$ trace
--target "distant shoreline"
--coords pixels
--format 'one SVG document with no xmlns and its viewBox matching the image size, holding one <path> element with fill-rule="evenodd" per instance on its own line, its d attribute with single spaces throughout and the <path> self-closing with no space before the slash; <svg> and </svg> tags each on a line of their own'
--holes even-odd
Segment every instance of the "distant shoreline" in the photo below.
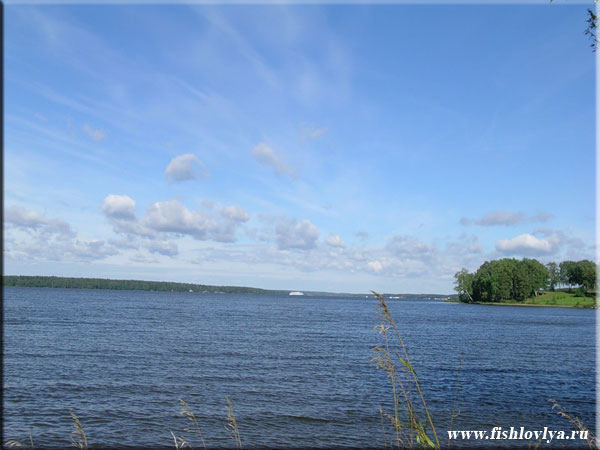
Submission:
<svg viewBox="0 0 600 450">
<path fill-rule="evenodd" d="M 249 294 L 278 295 L 287 294 L 288 290 L 271 290 L 239 286 L 221 286 L 174 282 L 134 280 L 122 280 L 95 278 L 86 278 L 43 276 L 12 276 L 4 275 L 3 280 L 3 286 L 17 287 L 95 289 L 118 290 L 137 290 L 146 291 L 177 292 L 213 293 L 228 294 L 234 293 Z"/>
<path fill-rule="evenodd" d="M 45 276 L 3 275 L 3 286 L 17 287 L 95 289 L 155 291 L 166 292 L 184 292 L 226 294 L 288 295 L 298 289 L 282 290 L 276 290 L 239 286 L 222 286 L 175 282 L 92 278 Z M 386 298 L 405 300 L 428 298 L 436 300 L 441 300 L 448 296 L 444 294 L 405 294 L 383 293 Z M 371 293 L 358 293 L 360 294 L 311 291 L 303 290 L 306 296 L 321 295 L 331 297 L 375 298 Z"/>
</svg>

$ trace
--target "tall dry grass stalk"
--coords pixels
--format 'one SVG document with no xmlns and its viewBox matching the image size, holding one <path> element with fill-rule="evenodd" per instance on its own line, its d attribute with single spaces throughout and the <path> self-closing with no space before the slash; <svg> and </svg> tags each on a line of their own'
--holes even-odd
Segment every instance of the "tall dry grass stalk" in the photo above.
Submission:
<svg viewBox="0 0 600 450">
<path fill-rule="evenodd" d="M 181 436 L 176 436 L 171 430 L 170 433 L 173 438 L 174 443 L 175 447 L 177 450 L 185 448 L 192 448 L 190 444 L 186 441 L 185 437 Z"/>
<path fill-rule="evenodd" d="M 383 414 L 390 422 L 394 431 L 396 447 L 401 448 L 412 448 L 416 445 L 426 448 L 440 448 L 440 443 L 419 382 L 418 377 L 411 363 L 405 346 L 398 329 L 383 296 L 374 291 L 370 291 L 379 299 L 377 312 L 382 324 L 375 327 L 383 337 L 383 345 L 376 346 L 374 350 L 376 355 L 372 360 L 376 362 L 377 368 L 384 370 L 387 374 L 392 387 L 394 406 L 393 414 Z M 421 406 L 426 418 L 425 422 L 420 419 L 420 414 L 415 408 L 413 388 L 415 390 L 417 403 Z M 390 336 L 400 348 L 401 352 L 392 347 Z"/>
<path fill-rule="evenodd" d="M 569 415 L 559 403 L 554 399 L 548 399 L 553 404 L 552 409 L 557 409 L 559 415 L 569 421 L 573 425 L 580 431 L 587 433 L 587 444 L 589 449 L 598 450 L 598 438 L 594 435 L 591 432 L 581 421 L 577 416 L 573 416 Z"/>
<path fill-rule="evenodd" d="M 29 448 L 34 449 L 34 445 L 31 433 L 29 435 L 29 443 L 27 444 L 23 442 L 14 439 L 10 439 L 5 442 L 4 446 L 9 448 L 18 447 Z"/>
<path fill-rule="evenodd" d="M 198 435 L 201 441 L 203 448 L 206 449 L 206 445 L 203 437 L 202 432 L 196 417 L 189 405 L 189 404 L 182 399 L 179 399 L 179 403 L 183 408 L 180 413 L 188 418 L 189 421 L 193 423 L 191 428 L 185 427 L 184 431 Z"/>
<path fill-rule="evenodd" d="M 453 397 L 453 403 L 450 421 L 449 430 L 453 430 L 454 419 L 460 415 L 460 410 L 456 411 L 456 405 L 459 387 L 460 385 L 460 378 L 462 366 L 462 358 L 459 358 L 459 365 L 456 384 Z M 448 444 L 447 448 L 450 448 L 451 441 L 452 440 L 448 439 Z"/>
<path fill-rule="evenodd" d="M 235 417 L 233 404 L 229 398 L 226 398 L 227 404 L 227 419 L 228 423 L 224 428 L 229 431 L 234 439 L 236 443 L 236 449 L 242 450 L 242 445 L 240 437 L 236 418 Z"/>
<path fill-rule="evenodd" d="M 70 410 L 70 414 L 74 422 L 73 426 L 76 429 L 72 432 L 72 436 L 71 440 L 73 446 L 82 450 L 88 450 L 88 445 L 87 438 L 84 431 L 80 421 L 78 417 Z"/>
</svg>

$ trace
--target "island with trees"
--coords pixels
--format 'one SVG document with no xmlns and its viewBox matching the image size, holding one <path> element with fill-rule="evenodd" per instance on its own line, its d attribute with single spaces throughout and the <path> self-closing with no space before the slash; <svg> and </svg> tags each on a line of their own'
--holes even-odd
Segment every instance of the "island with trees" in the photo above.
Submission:
<svg viewBox="0 0 600 450">
<path fill-rule="evenodd" d="M 458 301 L 468 303 L 500 304 L 585 307 L 590 308 L 596 306 L 595 296 L 597 267 L 594 262 L 587 260 L 576 261 L 550 262 L 545 265 L 535 259 L 525 258 L 518 260 L 512 257 L 484 262 L 473 274 L 465 268 L 455 274 L 455 289 L 458 294 Z"/>
</svg>

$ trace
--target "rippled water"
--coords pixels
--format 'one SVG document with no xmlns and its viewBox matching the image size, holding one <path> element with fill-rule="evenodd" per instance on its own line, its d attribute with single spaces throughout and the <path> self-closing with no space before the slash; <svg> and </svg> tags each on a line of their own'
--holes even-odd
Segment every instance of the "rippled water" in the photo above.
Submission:
<svg viewBox="0 0 600 450">
<path fill-rule="evenodd" d="M 259 296 L 93 290 L 14 288 L 4 288 L 4 438 L 27 440 L 30 432 L 36 446 L 70 445 L 71 422 L 70 409 L 80 417 L 90 443 L 106 445 L 172 445 L 170 430 L 180 435 L 187 424 L 177 400 L 185 398 L 197 415 L 208 445 L 235 446 L 225 430 L 226 396 L 233 401 L 244 447 L 383 446 L 379 407 L 390 400 L 390 389 L 384 374 L 374 368 L 372 347 L 382 342 L 373 327 L 377 324 L 374 299 Z M 595 420 L 595 312 L 591 310 L 552 308 L 495 307 L 444 303 L 424 300 L 390 301 L 390 309 L 399 325 L 440 433 L 445 435 L 453 406 L 454 390 L 459 381 L 454 429 L 490 429 L 494 426 L 571 430 L 571 426 L 553 411 L 547 398 L 555 398 L 594 430 Z"/>
</svg>

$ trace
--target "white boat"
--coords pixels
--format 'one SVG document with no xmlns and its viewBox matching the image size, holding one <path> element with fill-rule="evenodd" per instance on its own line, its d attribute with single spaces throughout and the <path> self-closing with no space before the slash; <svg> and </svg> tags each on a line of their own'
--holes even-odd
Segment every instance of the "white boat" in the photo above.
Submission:
<svg viewBox="0 0 600 450">
<path fill-rule="evenodd" d="M 289 292 L 289 296 L 303 296 L 304 294 L 303 292 L 295 291 L 291 291 L 293 292 Z"/>
</svg>

